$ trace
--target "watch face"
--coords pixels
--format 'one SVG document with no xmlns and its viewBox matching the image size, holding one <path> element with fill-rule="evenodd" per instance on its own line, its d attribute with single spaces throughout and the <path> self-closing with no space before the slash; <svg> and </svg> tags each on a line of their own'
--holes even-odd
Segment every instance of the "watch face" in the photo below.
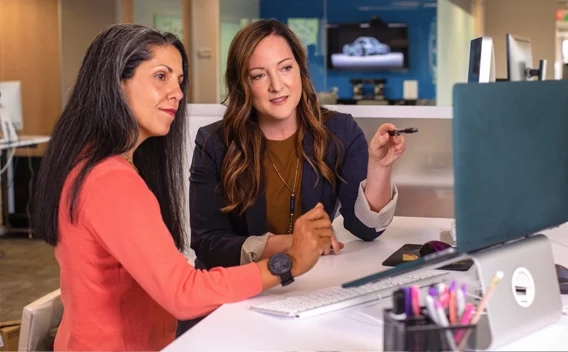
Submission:
<svg viewBox="0 0 568 352">
<path fill-rule="evenodd" d="M 286 273 L 291 270 L 291 261 L 289 256 L 283 253 L 278 253 L 271 257 L 269 261 L 269 265 L 270 269 L 274 274 L 279 275 Z"/>
</svg>

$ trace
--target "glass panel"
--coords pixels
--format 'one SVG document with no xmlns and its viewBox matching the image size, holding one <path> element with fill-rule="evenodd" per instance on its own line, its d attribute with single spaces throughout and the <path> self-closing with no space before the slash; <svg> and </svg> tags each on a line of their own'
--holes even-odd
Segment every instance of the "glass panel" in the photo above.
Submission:
<svg viewBox="0 0 568 352">
<path fill-rule="evenodd" d="M 141 24 L 161 30 L 171 32 L 182 38 L 182 5 L 181 0 L 163 0 L 159 1 L 151 0 L 136 0 L 134 3 L 134 23 Z"/>
<path fill-rule="evenodd" d="M 328 89 L 326 82 L 327 78 L 326 70 L 325 47 L 325 19 L 324 17 L 326 0 L 259 0 L 261 18 L 273 18 L 288 24 L 295 34 L 299 36 L 306 48 L 308 56 L 308 66 L 311 78 L 317 93 Z"/>
<path fill-rule="evenodd" d="M 323 7 L 324 0 L 220 0 L 220 69 L 221 101 L 226 96 L 224 78 L 228 51 L 231 41 L 240 28 L 260 18 L 274 18 L 288 24 L 292 29 L 303 41 L 307 49 L 309 69 L 317 91 L 325 90 L 324 49 L 322 45 Z"/>
</svg>

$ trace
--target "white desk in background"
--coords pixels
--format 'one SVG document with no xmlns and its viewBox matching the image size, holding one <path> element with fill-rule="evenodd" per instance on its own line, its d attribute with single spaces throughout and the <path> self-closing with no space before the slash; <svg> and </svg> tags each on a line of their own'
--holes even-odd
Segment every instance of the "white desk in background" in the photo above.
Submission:
<svg viewBox="0 0 568 352">
<path fill-rule="evenodd" d="M 40 144 L 49 142 L 51 136 L 31 135 L 18 135 L 19 140 L 11 142 L 0 142 L 0 167 L 4 167 L 8 161 L 11 163 L 10 154 L 13 154 L 17 148 L 23 148 L 34 147 Z M 12 173 L 11 167 L 0 175 L 2 184 L 1 187 L 2 196 L 1 200 L 2 212 L 2 224 L 3 228 L 0 235 L 5 234 L 14 230 L 10 227 L 9 216 L 10 211 L 9 206 L 10 203 L 8 186 L 10 177 Z"/>
<path fill-rule="evenodd" d="M 413 243 L 418 244 L 440 238 L 440 232 L 449 230 L 452 219 L 396 217 L 383 235 L 373 242 L 367 243 L 357 240 L 338 224 L 336 230 L 337 237 L 346 242 L 346 247 L 338 256 L 323 256 L 311 271 L 296 279 L 295 283 L 287 287 L 278 287 L 265 292 L 261 295 L 239 303 L 223 305 L 163 350 L 167 352 L 209 351 L 383 351 L 382 332 L 382 323 L 367 316 L 382 318 L 382 309 L 390 305 L 391 298 L 302 320 L 279 318 L 258 313 L 250 310 L 250 305 L 277 298 L 280 294 L 315 290 L 340 284 L 362 276 L 386 269 L 381 263 L 404 244 Z M 568 340 L 564 339 L 568 327 L 568 316 L 563 315 L 557 323 L 501 348 L 500 350 L 524 350 L 528 351 L 543 350 L 568 350 Z M 555 262 L 568 267 L 568 224 L 558 228 L 544 232 L 552 241 Z M 564 305 L 568 304 L 568 297 L 563 297 Z"/>
<path fill-rule="evenodd" d="M 50 136 L 23 135 L 22 135 L 20 135 L 19 140 L 11 142 L 0 143 L 0 150 L 4 150 L 8 149 L 26 147 L 34 146 L 40 144 L 49 142 Z"/>
</svg>

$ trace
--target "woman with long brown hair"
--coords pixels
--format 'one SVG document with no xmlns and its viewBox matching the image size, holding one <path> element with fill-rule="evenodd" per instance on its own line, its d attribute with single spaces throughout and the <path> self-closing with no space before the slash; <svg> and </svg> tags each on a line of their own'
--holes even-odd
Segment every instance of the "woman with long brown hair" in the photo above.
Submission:
<svg viewBox="0 0 568 352">
<path fill-rule="evenodd" d="M 197 254 L 196 267 L 235 266 L 257 261 L 289 249 L 296 219 L 320 202 L 331 219 L 340 204 L 345 228 L 362 240 L 371 241 L 377 238 L 391 222 L 397 198 L 396 187 L 391 184 L 391 166 L 405 150 L 404 136 L 390 136 L 388 132 L 396 128 L 391 124 L 381 125 L 369 145 L 363 133 L 351 115 L 330 111 L 320 106 L 308 72 L 306 54 L 300 41 L 286 25 L 275 20 L 260 20 L 249 25 L 239 31 L 230 45 L 225 80 L 228 93 L 226 111 L 221 121 L 199 129 L 196 139 L 190 178 L 190 208 L 191 246 Z M 343 246 L 335 238 L 324 254 L 338 253 Z"/>
</svg>

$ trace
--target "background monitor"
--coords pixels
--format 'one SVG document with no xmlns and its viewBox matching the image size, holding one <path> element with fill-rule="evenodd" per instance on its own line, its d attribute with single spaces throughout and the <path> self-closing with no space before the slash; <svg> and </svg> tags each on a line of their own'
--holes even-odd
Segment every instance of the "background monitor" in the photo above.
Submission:
<svg viewBox="0 0 568 352">
<path fill-rule="evenodd" d="M 507 65 L 508 81 L 522 81 L 531 80 L 536 77 L 540 80 L 545 80 L 546 74 L 546 60 L 539 60 L 539 64 L 538 68 L 534 66 L 531 45 L 529 38 L 519 36 L 511 34 L 506 34 Z"/>
<path fill-rule="evenodd" d="M 491 37 L 480 37 L 472 40 L 471 39 L 468 76 L 468 82 L 488 83 L 496 81 L 495 72 L 495 58 L 493 41 Z"/>
<path fill-rule="evenodd" d="M 22 98 L 21 87 L 21 81 L 0 81 L 0 106 L 4 108 L 8 113 L 10 119 L 13 123 L 15 130 L 23 130 Z"/>
<path fill-rule="evenodd" d="M 404 70 L 409 68 L 409 45 L 407 24 L 401 23 L 385 23 L 381 21 L 373 21 L 366 23 L 338 24 L 327 24 L 327 56 L 328 68 L 340 70 L 366 70 L 381 71 Z"/>
</svg>

